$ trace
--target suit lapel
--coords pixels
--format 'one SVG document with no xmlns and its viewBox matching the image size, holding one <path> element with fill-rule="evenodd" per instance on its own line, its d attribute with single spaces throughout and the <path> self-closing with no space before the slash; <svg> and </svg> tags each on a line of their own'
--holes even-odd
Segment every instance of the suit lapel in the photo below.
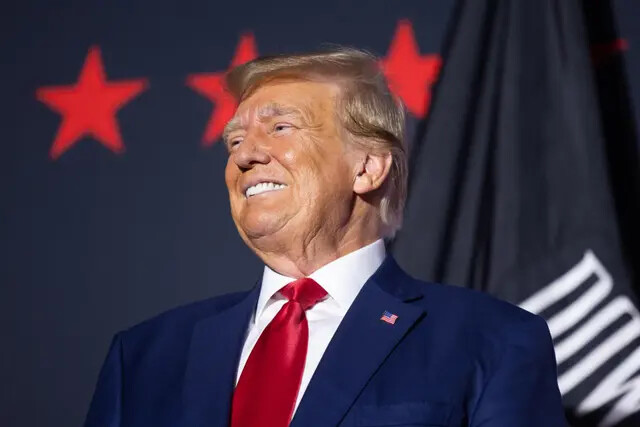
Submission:
<svg viewBox="0 0 640 427">
<path fill-rule="evenodd" d="M 246 297 L 237 304 L 211 317 L 201 320 L 194 328 L 185 375 L 183 394 L 183 415 L 181 425 L 192 427 L 203 426 L 229 426 L 231 399 L 233 392 L 238 362 L 248 326 L 259 295 L 259 286 L 256 286 Z"/>
<path fill-rule="evenodd" d="M 370 378 L 416 322 L 423 317 L 424 311 L 419 307 L 406 302 L 421 298 L 421 294 L 414 288 L 410 286 L 411 282 L 391 257 L 388 257 L 380 268 L 366 283 L 339 326 L 310 382 L 290 426 L 325 425 L 338 425 Z M 384 310 L 399 316 L 393 325 L 380 320 Z"/>
</svg>

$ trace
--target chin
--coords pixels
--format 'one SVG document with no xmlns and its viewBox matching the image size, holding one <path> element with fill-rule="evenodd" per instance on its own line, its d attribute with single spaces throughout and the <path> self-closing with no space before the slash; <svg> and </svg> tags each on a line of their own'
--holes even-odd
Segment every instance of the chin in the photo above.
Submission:
<svg viewBox="0 0 640 427">
<path fill-rule="evenodd" d="M 247 237 L 251 239 L 256 239 L 269 236 L 274 234 L 281 229 L 286 222 L 286 220 L 280 215 L 271 214 L 263 211 L 256 214 L 245 215 L 239 223 L 239 226 Z"/>
</svg>

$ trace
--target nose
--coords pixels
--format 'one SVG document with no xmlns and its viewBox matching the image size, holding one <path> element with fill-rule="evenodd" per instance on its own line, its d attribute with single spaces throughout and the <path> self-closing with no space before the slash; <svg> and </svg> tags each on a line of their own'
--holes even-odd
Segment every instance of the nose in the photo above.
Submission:
<svg viewBox="0 0 640 427">
<path fill-rule="evenodd" d="M 259 164 L 267 164 L 270 160 L 270 156 L 264 145 L 259 143 L 259 139 L 254 136 L 246 135 L 244 140 L 239 145 L 233 154 L 233 160 L 239 168 L 245 170 L 250 169 Z"/>
</svg>

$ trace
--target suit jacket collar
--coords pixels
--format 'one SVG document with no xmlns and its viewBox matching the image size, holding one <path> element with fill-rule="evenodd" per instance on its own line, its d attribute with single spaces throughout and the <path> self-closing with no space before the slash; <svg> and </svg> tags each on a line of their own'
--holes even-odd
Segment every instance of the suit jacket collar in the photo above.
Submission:
<svg viewBox="0 0 640 427">
<path fill-rule="evenodd" d="M 408 303 L 422 297 L 422 293 L 399 267 L 391 256 L 388 256 L 376 272 L 365 284 L 341 323 L 315 372 L 292 421 L 291 426 L 322 425 L 337 425 L 347 412 L 372 375 L 404 337 L 412 326 L 424 316 L 422 308 Z M 182 406 L 183 410 L 182 425 L 193 427 L 204 426 L 228 426 L 236 372 L 248 325 L 258 300 L 259 286 L 255 286 L 239 303 L 197 323 L 194 329 L 185 372 Z M 393 325 L 380 320 L 384 310 L 399 316 Z"/>
<path fill-rule="evenodd" d="M 292 427 L 312 425 L 337 425 L 342 420 L 372 376 L 387 357 L 405 336 L 413 325 L 422 319 L 425 313 L 422 308 L 409 302 L 423 297 L 420 289 L 414 285 L 414 281 L 401 270 L 392 257 L 388 256 L 376 273 L 368 280 L 341 323 L 323 356 L 319 365 L 314 374 L 291 423 Z M 385 310 L 397 316 L 395 324 L 390 324 L 381 320 L 382 315 Z"/>
<path fill-rule="evenodd" d="M 193 331 L 185 373 L 182 396 L 182 405 L 183 412 L 180 425 L 192 427 L 228 427 L 230 420 L 230 411 L 238 362 L 250 320 L 255 309 L 260 289 L 257 285 L 238 303 L 197 323 Z"/>
<path fill-rule="evenodd" d="M 385 292 L 403 302 L 410 302 L 419 299 L 423 297 L 422 289 L 415 284 L 416 280 L 404 272 L 391 255 L 387 255 L 383 263 L 371 278 L 371 286 L 377 286 Z"/>
</svg>

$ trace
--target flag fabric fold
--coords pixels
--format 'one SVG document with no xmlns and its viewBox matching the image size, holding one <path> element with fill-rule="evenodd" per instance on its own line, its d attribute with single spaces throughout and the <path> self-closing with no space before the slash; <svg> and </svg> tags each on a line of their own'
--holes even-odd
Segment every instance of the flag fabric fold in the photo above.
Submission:
<svg viewBox="0 0 640 427">
<path fill-rule="evenodd" d="M 460 0 L 444 56 L 443 68 L 423 131 L 412 148 L 410 187 L 404 225 L 391 246 L 402 267 L 420 278 L 483 290 L 543 316 L 550 327 L 558 361 L 558 379 L 569 421 L 575 426 L 608 425 L 640 425 L 640 317 L 632 285 L 631 261 L 623 255 L 610 177 L 605 142 L 582 9 L 578 0 L 542 0 L 534 2 L 477 0 Z"/>
</svg>

